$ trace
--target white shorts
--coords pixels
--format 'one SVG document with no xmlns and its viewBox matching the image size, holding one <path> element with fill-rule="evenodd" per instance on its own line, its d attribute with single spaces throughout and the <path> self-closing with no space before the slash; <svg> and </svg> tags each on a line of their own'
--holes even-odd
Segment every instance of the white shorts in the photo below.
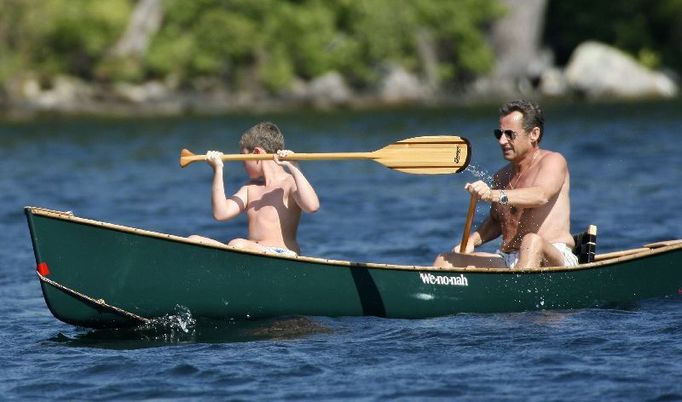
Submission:
<svg viewBox="0 0 682 402">
<path fill-rule="evenodd" d="M 566 244 L 562 243 L 553 243 L 552 245 L 562 254 L 564 262 L 563 266 L 574 266 L 578 265 L 578 258 Z M 519 256 L 517 251 L 507 253 L 497 250 L 496 253 L 502 257 L 505 264 L 508 268 L 514 268 L 518 262 Z"/>
<path fill-rule="evenodd" d="M 268 253 L 283 256 L 291 257 L 295 257 L 298 255 L 295 252 L 286 248 L 278 247 L 265 247 L 265 252 Z"/>
</svg>

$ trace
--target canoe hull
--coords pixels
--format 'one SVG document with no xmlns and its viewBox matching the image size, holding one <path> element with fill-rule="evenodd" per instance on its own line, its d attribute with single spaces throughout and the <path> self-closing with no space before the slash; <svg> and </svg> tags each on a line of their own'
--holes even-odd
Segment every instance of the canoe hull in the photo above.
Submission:
<svg viewBox="0 0 682 402">
<path fill-rule="evenodd" d="M 79 218 L 69 214 L 27 207 L 26 212 L 46 303 L 55 317 L 70 324 L 88 327 L 117 327 L 139 324 L 139 318 L 150 319 L 171 314 L 180 307 L 187 308 L 193 316 L 218 319 L 242 319 L 297 315 L 324 316 L 350 316 L 369 315 L 399 318 L 421 318 L 468 312 L 479 313 L 525 311 L 543 309 L 567 309 L 602 306 L 676 294 L 682 285 L 682 247 L 673 246 L 571 269 L 552 268 L 521 271 L 464 268 L 452 269 L 355 263 L 302 257 L 292 258 L 256 254 L 200 244 L 182 238 Z"/>
</svg>

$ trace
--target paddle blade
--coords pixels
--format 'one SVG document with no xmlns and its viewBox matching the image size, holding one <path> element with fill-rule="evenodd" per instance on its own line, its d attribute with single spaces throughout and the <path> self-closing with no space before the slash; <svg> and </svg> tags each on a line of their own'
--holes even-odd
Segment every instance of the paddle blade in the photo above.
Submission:
<svg viewBox="0 0 682 402">
<path fill-rule="evenodd" d="M 187 149 L 182 149 L 180 156 L 179 162 L 181 167 L 183 168 L 190 164 L 190 163 L 201 160 L 205 160 L 205 155 L 196 155 Z"/>
<path fill-rule="evenodd" d="M 471 147 L 467 139 L 457 136 L 422 136 L 405 139 L 394 143 L 372 153 L 374 160 L 394 170 L 412 174 L 448 174 L 457 173 L 463 170 L 468 166 L 471 156 Z"/>
</svg>

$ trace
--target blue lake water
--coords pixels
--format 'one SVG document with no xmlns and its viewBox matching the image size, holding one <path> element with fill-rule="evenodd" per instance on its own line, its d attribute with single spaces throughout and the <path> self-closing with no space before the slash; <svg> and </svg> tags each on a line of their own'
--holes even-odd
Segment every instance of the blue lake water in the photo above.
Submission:
<svg viewBox="0 0 682 402">
<path fill-rule="evenodd" d="M 74 211 L 79 216 L 179 235 L 200 234 L 223 240 L 246 235 L 244 218 L 224 223 L 213 222 L 210 209 L 210 169 L 201 163 L 180 170 L 177 156 L 183 146 L 199 153 L 211 148 L 235 152 L 241 132 L 262 119 L 274 121 L 283 129 L 290 149 L 301 152 L 368 151 L 416 135 L 455 134 L 470 139 L 473 149 L 472 166 L 462 174 L 441 176 L 399 174 L 371 161 L 302 162 L 301 166 L 320 196 L 322 209 L 303 218 L 298 235 L 304 254 L 336 259 L 424 265 L 459 240 L 468 204 L 465 182 L 488 177 L 504 163 L 491 131 L 497 126 L 496 106 L 474 108 L 245 115 L 151 119 L 44 119 L 20 123 L 0 123 L 0 349 L 0 399 L 127 400 L 601 400 L 682 400 L 682 296 L 652 300 L 620 308 L 502 314 L 467 314 L 420 320 L 361 318 L 294 317 L 245 323 L 196 321 L 184 310 L 155 327 L 130 330 L 95 331 L 70 326 L 54 319 L 43 301 L 23 209 L 27 205 Z M 682 104 L 676 102 L 614 105 L 549 105 L 546 109 L 546 130 L 542 146 L 565 154 L 571 170 L 573 232 L 595 223 L 599 225 L 599 253 L 682 237 Z M 226 164 L 226 186 L 233 191 L 246 179 L 240 163 Z M 480 203 L 474 224 L 485 218 L 486 206 Z"/>
</svg>

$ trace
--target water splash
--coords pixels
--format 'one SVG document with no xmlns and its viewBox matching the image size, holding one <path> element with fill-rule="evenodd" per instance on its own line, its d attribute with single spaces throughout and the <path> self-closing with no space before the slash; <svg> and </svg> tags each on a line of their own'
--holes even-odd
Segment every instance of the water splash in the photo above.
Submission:
<svg viewBox="0 0 682 402">
<path fill-rule="evenodd" d="M 473 164 L 471 164 L 464 170 L 470 173 L 476 178 L 485 182 L 491 187 L 493 183 L 493 175 L 488 171 L 484 169 Z"/>
<path fill-rule="evenodd" d="M 484 181 L 489 187 L 493 188 L 493 175 L 487 170 L 473 164 L 471 164 L 464 170 L 470 173 L 477 179 Z M 476 213 L 480 212 L 486 208 L 482 208 L 482 203 L 478 203 L 476 207 Z"/>
<path fill-rule="evenodd" d="M 188 308 L 180 305 L 176 305 L 173 314 L 168 314 L 153 320 L 149 323 L 139 327 L 135 330 L 151 340 L 173 343 L 186 341 L 194 336 L 196 331 L 196 319 L 192 317 L 191 312 Z"/>
</svg>

